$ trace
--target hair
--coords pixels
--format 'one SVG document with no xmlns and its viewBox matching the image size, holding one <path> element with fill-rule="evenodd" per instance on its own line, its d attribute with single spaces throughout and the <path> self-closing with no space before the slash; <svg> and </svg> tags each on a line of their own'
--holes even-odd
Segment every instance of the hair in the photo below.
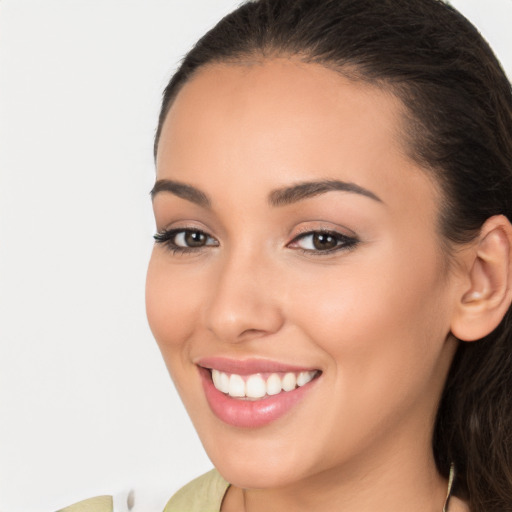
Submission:
<svg viewBox="0 0 512 512">
<path fill-rule="evenodd" d="M 263 60 L 276 57 L 293 58 L 326 66 L 353 80 L 369 83 L 391 91 L 401 100 L 405 108 L 403 135 L 409 157 L 434 175 L 442 193 L 439 229 L 447 251 L 476 237 L 483 223 L 492 215 L 503 214 L 512 220 L 512 93 L 510 84 L 493 52 L 474 26 L 451 6 L 439 0 L 257 0 L 244 3 L 203 36 L 186 56 L 165 89 L 155 141 L 155 156 L 163 123 L 174 99 L 181 89 L 203 66 L 221 63 L 235 63 L 249 59 Z M 434 428 L 433 451 L 439 472 L 447 478 L 451 462 L 456 466 L 455 494 L 468 501 L 471 512 L 512 512 L 512 322 L 510 309 L 497 329 L 483 339 L 472 343 L 460 342 L 451 367 L 440 403 Z"/>
</svg>

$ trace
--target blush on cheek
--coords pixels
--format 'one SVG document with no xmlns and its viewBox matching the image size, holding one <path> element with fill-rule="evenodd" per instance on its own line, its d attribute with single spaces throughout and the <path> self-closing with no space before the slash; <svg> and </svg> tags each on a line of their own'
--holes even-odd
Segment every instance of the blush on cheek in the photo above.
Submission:
<svg viewBox="0 0 512 512">
<path fill-rule="evenodd" d="M 190 322 L 186 321 L 190 313 L 190 309 L 187 304 L 178 294 L 176 288 L 170 280 L 162 277 L 162 273 L 152 268 L 151 263 L 148 272 L 146 287 L 146 312 L 149 325 L 154 336 L 161 349 L 165 346 L 182 343 L 187 338 Z"/>
<path fill-rule="evenodd" d="M 164 295 L 160 301 L 159 297 L 152 296 L 146 299 L 146 307 L 148 322 L 154 337 L 162 350 L 163 346 L 169 346 L 173 345 L 178 346 L 184 343 L 190 334 L 190 324 L 184 321 L 185 312 L 181 309 L 166 307 L 164 306 L 170 302 Z"/>
</svg>

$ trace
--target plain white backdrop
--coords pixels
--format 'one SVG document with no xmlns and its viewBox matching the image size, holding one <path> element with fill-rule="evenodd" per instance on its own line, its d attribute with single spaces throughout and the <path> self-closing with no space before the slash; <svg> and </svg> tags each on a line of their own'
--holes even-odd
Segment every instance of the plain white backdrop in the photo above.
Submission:
<svg viewBox="0 0 512 512">
<path fill-rule="evenodd" d="M 145 319 L 144 302 L 145 269 L 152 245 L 153 230 L 149 194 L 154 178 L 152 144 L 162 90 L 177 63 L 198 37 L 240 2 L 235 0 L 0 0 L 0 512 L 47 512 L 97 494 L 114 494 L 121 512 L 126 494 L 133 489 L 135 500 L 134 512 L 158 512 L 178 486 L 211 468 L 163 365 Z M 464 12 L 490 41 L 508 73 L 512 77 L 512 0 L 455 0 L 451 3 Z"/>
</svg>

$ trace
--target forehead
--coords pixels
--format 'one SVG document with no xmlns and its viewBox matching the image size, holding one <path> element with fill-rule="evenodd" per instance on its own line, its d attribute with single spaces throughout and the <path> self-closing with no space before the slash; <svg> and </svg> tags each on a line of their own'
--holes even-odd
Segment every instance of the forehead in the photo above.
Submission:
<svg viewBox="0 0 512 512">
<path fill-rule="evenodd" d="M 304 63 L 288 59 L 274 59 L 268 61 L 210 65 L 199 71 L 180 91 L 169 112 L 163 127 L 157 157 L 157 178 L 171 178 L 219 190 L 219 183 L 239 184 L 239 191 L 252 190 L 250 184 L 267 183 L 269 187 L 284 186 L 290 182 L 314 179 L 342 179 L 372 190 L 385 200 L 388 192 L 410 194 L 410 188 L 419 186 L 428 189 L 420 191 L 433 195 L 433 185 L 425 172 L 409 159 L 403 146 L 403 104 L 390 91 L 359 81 L 350 80 L 337 72 L 317 64 Z"/>
<path fill-rule="evenodd" d="M 164 135 L 170 135 L 171 144 L 175 136 L 206 135 L 212 140 L 214 133 L 243 128 L 245 134 L 273 137 L 280 134 L 280 139 L 286 135 L 292 138 L 330 139 L 329 135 L 335 135 L 345 139 L 356 138 L 360 130 L 373 140 L 387 138 L 400 142 L 399 133 L 402 121 L 402 103 L 386 89 L 378 88 L 361 81 L 351 81 L 339 73 L 318 64 L 305 63 L 291 59 L 278 58 L 270 60 L 212 65 L 203 67 L 186 83 L 173 102 L 164 124 Z"/>
</svg>

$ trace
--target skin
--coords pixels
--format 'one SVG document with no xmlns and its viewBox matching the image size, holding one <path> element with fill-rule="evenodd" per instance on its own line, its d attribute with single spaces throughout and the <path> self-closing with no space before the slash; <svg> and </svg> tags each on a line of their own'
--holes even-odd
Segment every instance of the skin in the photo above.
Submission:
<svg viewBox="0 0 512 512">
<path fill-rule="evenodd" d="M 192 252 L 175 254 L 164 244 L 155 244 L 147 276 L 147 309 L 149 321 L 170 373 L 211 460 L 231 485 L 221 510 L 343 510 L 347 512 L 442 511 L 447 484 L 436 471 L 431 448 L 432 429 L 437 405 L 456 346 L 449 329 L 467 279 L 457 264 L 448 266 L 437 229 L 440 195 L 431 177 L 408 158 L 402 142 L 402 105 L 392 94 L 369 85 L 350 81 L 321 66 L 277 58 L 269 61 L 205 67 L 181 89 L 165 121 L 157 155 L 157 180 L 168 179 L 192 185 L 210 197 L 209 208 L 166 191 L 155 194 L 153 201 L 157 230 L 185 228 L 206 231 L 211 243 Z M 207 404 L 195 362 L 206 355 L 243 359 L 258 357 L 321 370 L 321 375 L 299 405 L 275 422 L 260 428 L 237 428 L 219 421 Z M 267 199 L 273 191 L 299 183 L 327 179 L 353 183 L 373 193 L 379 200 L 355 192 L 329 191 L 288 205 L 272 206 Z M 298 240 L 299 234 L 323 228 L 358 239 L 356 246 L 327 253 L 312 249 L 310 236 Z M 467 510 L 460 500 L 452 500 L 449 512 Z"/>
</svg>

